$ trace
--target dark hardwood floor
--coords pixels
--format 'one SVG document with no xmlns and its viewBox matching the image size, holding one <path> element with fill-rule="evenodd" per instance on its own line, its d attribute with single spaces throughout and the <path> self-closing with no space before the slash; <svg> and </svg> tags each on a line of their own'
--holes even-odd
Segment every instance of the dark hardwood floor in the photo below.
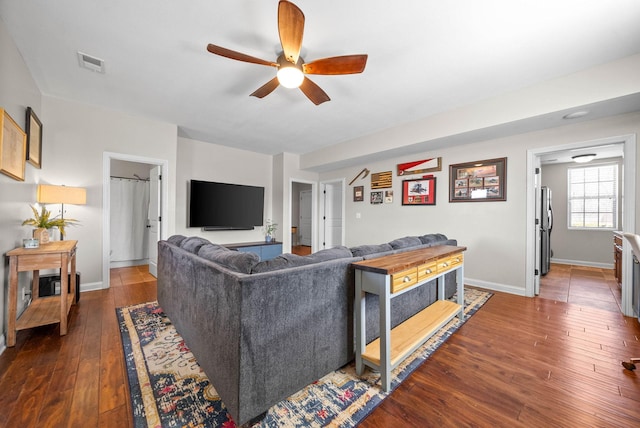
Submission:
<svg viewBox="0 0 640 428">
<path fill-rule="evenodd" d="M 621 361 L 640 354 L 640 327 L 637 320 L 622 316 L 619 311 L 609 311 L 580 304 L 542 298 L 527 298 L 496 292 L 493 297 L 376 409 L 362 422 L 361 427 L 497 426 L 558 427 L 592 426 L 623 427 L 640 426 L 640 374 L 622 369 Z M 115 314 L 115 307 L 156 300 L 156 281 L 143 267 L 112 270 L 111 289 L 82 293 L 80 303 L 72 308 L 68 335 L 60 337 L 58 326 L 49 326 L 18 332 L 16 347 L 8 348 L 0 357 L 0 427 L 132 427 L 132 421 L 122 349 Z"/>
</svg>

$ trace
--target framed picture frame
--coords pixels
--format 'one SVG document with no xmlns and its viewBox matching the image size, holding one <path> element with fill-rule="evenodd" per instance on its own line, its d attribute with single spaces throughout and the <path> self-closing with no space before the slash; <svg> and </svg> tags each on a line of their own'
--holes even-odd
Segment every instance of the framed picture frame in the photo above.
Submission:
<svg viewBox="0 0 640 428">
<path fill-rule="evenodd" d="M 41 164 L 42 148 L 42 136 L 43 134 L 41 122 L 31 107 L 27 107 L 26 114 L 26 131 L 27 139 L 26 160 L 36 168 L 41 169 L 42 163 Z"/>
<path fill-rule="evenodd" d="M 427 178 L 420 178 L 405 180 L 402 183 L 402 205 L 436 205 L 436 177 L 429 177 Z"/>
<path fill-rule="evenodd" d="M 449 202 L 483 202 L 506 201 L 506 195 L 507 183 L 506 179 L 507 157 L 456 164 L 449 165 Z"/>
<path fill-rule="evenodd" d="M 26 149 L 26 134 L 4 109 L 0 109 L 0 172 L 16 180 L 24 181 L 25 177 Z"/>
<path fill-rule="evenodd" d="M 372 191 L 370 195 L 370 203 L 373 204 L 382 204 L 383 202 L 383 192 L 381 191 Z"/>
<path fill-rule="evenodd" d="M 364 201 L 364 186 L 355 186 L 353 189 L 353 201 L 355 202 L 359 202 Z"/>
</svg>

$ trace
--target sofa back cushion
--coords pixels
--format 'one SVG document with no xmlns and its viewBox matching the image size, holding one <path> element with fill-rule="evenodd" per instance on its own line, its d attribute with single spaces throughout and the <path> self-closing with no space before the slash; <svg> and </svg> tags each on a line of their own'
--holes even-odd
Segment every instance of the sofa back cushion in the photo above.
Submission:
<svg viewBox="0 0 640 428">
<path fill-rule="evenodd" d="M 198 254 L 198 252 L 202 246 L 211 243 L 207 239 L 196 236 L 192 236 L 184 239 L 180 242 L 179 247 L 194 254 Z"/>
<path fill-rule="evenodd" d="M 234 271 L 247 274 L 251 273 L 252 269 L 259 261 L 259 256 L 254 253 L 234 251 L 220 245 L 209 243 L 202 246 L 198 252 L 198 256 L 211 261 Z"/>
<path fill-rule="evenodd" d="M 390 251 L 393 249 L 389 243 L 384 243 L 377 245 L 364 245 L 353 247 L 350 249 L 352 253 L 353 257 L 363 257 L 368 255 L 373 254 L 381 253 Z"/>
<path fill-rule="evenodd" d="M 445 235 L 441 234 L 427 234 L 419 237 L 420 241 L 424 244 L 429 244 L 434 245 L 443 243 L 441 242 L 443 241 L 447 241 L 447 237 Z"/>
<path fill-rule="evenodd" d="M 399 249 L 413 247 L 418 246 L 423 244 L 419 237 L 413 236 L 406 236 L 408 237 L 399 238 L 389 242 L 389 245 L 394 249 Z"/>
<path fill-rule="evenodd" d="M 182 235 L 173 235 L 167 239 L 167 243 L 168 242 L 176 246 L 180 246 L 181 242 L 185 239 L 186 239 L 186 236 Z"/>
<path fill-rule="evenodd" d="M 282 254 L 270 260 L 262 261 L 253 266 L 252 273 L 261 273 L 294 267 L 318 263 L 325 261 L 343 258 L 352 258 L 352 253 L 348 248 L 343 246 L 322 250 L 306 256 L 301 256 L 293 254 Z"/>
</svg>

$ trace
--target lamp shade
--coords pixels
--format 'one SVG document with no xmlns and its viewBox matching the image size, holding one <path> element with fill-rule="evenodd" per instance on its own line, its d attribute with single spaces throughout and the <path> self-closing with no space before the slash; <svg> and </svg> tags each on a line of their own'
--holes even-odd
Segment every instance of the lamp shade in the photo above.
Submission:
<svg viewBox="0 0 640 428">
<path fill-rule="evenodd" d="M 72 187 L 56 185 L 44 185 L 40 184 L 37 188 L 37 202 L 42 203 L 50 203 L 69 204 L 82 205 L 86 204 L 86 188 Z"/>
</svg>

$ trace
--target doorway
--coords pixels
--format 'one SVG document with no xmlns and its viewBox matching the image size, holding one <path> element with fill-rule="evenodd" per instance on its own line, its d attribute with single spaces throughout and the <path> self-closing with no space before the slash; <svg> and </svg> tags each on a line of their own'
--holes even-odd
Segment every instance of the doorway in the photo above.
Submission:
<svg viewBox="0 0 640 428">
<path fill-rule="evenodd" d="M 157 273 L 157 253 L 156 249 L 157 241 L 167 236 L 168 232 L 168 225 L 166 221 L 162 222 L 162 213 L 167 211 L 168 186 L 162 186 L 162 171 L 166 171 L 168 166 L 168 160 L 157 159 L 123 154 L 104 152 L 103 157 L 103 246 L 102 250 L 103 278 L 103 288 L 109 288 L 112 247 L 111 226 L 112 212 L 116 212 L 118 207 L 112 205 L 111 197 L 112 195 L 111 178 L 114 173 L 122 173 L 121 167 L 128 168 L 135 166 L 141 172 L 131 172 L 131 175 L 136 174 L 141 181 L 148 178 L 149 182 L 149 203 L 147 211 L 142 214 L 147 220 L 144 226 L 144 245 L 149 249 L 146 260 L 149 266 L 149 271 L 154 277 Z M 149 175 L 140 175 L 145 170 Z"/>
<path fill-rule="evenodd" d="M 314 217 L 313 213 L 315 204 L 313 200 L 315 191 L 316 184 L 312 182 L 291 180 L 290 185 L 290 205 L 291 245 L 291 252 L 300 255 L 306 255 L 311 253 L 314 243 Z"/>
<path fill-rule="evenodd" d="M 527 230 L 526 247 L 526 272 L 525 295 L 530 297 L 534 296 L 539 282 L 540 254 L 541 248 L 539 235 L 540 209 L 538 202 L 541 183 L 540 172 L 541 160 L 545 155 L 585 148 L 596 148 L 608 145 L 621 144 L 623 148 L 623 159 L 622 192 L 625 196 L 622 201 L 622 225 L 617 228 L 620 230 L 633 232 L 635 223 L 635 180 L 636 138 L 634 134 L 585 142 L 528 150 L 527 155 L 527 183 L 526 226 Z M 626 245 L 623 252 L 623 271 L 621 304 L 623 315 L 633 316 L 633 310 L 631 306 L 631 251 Z"/>
</svg>

